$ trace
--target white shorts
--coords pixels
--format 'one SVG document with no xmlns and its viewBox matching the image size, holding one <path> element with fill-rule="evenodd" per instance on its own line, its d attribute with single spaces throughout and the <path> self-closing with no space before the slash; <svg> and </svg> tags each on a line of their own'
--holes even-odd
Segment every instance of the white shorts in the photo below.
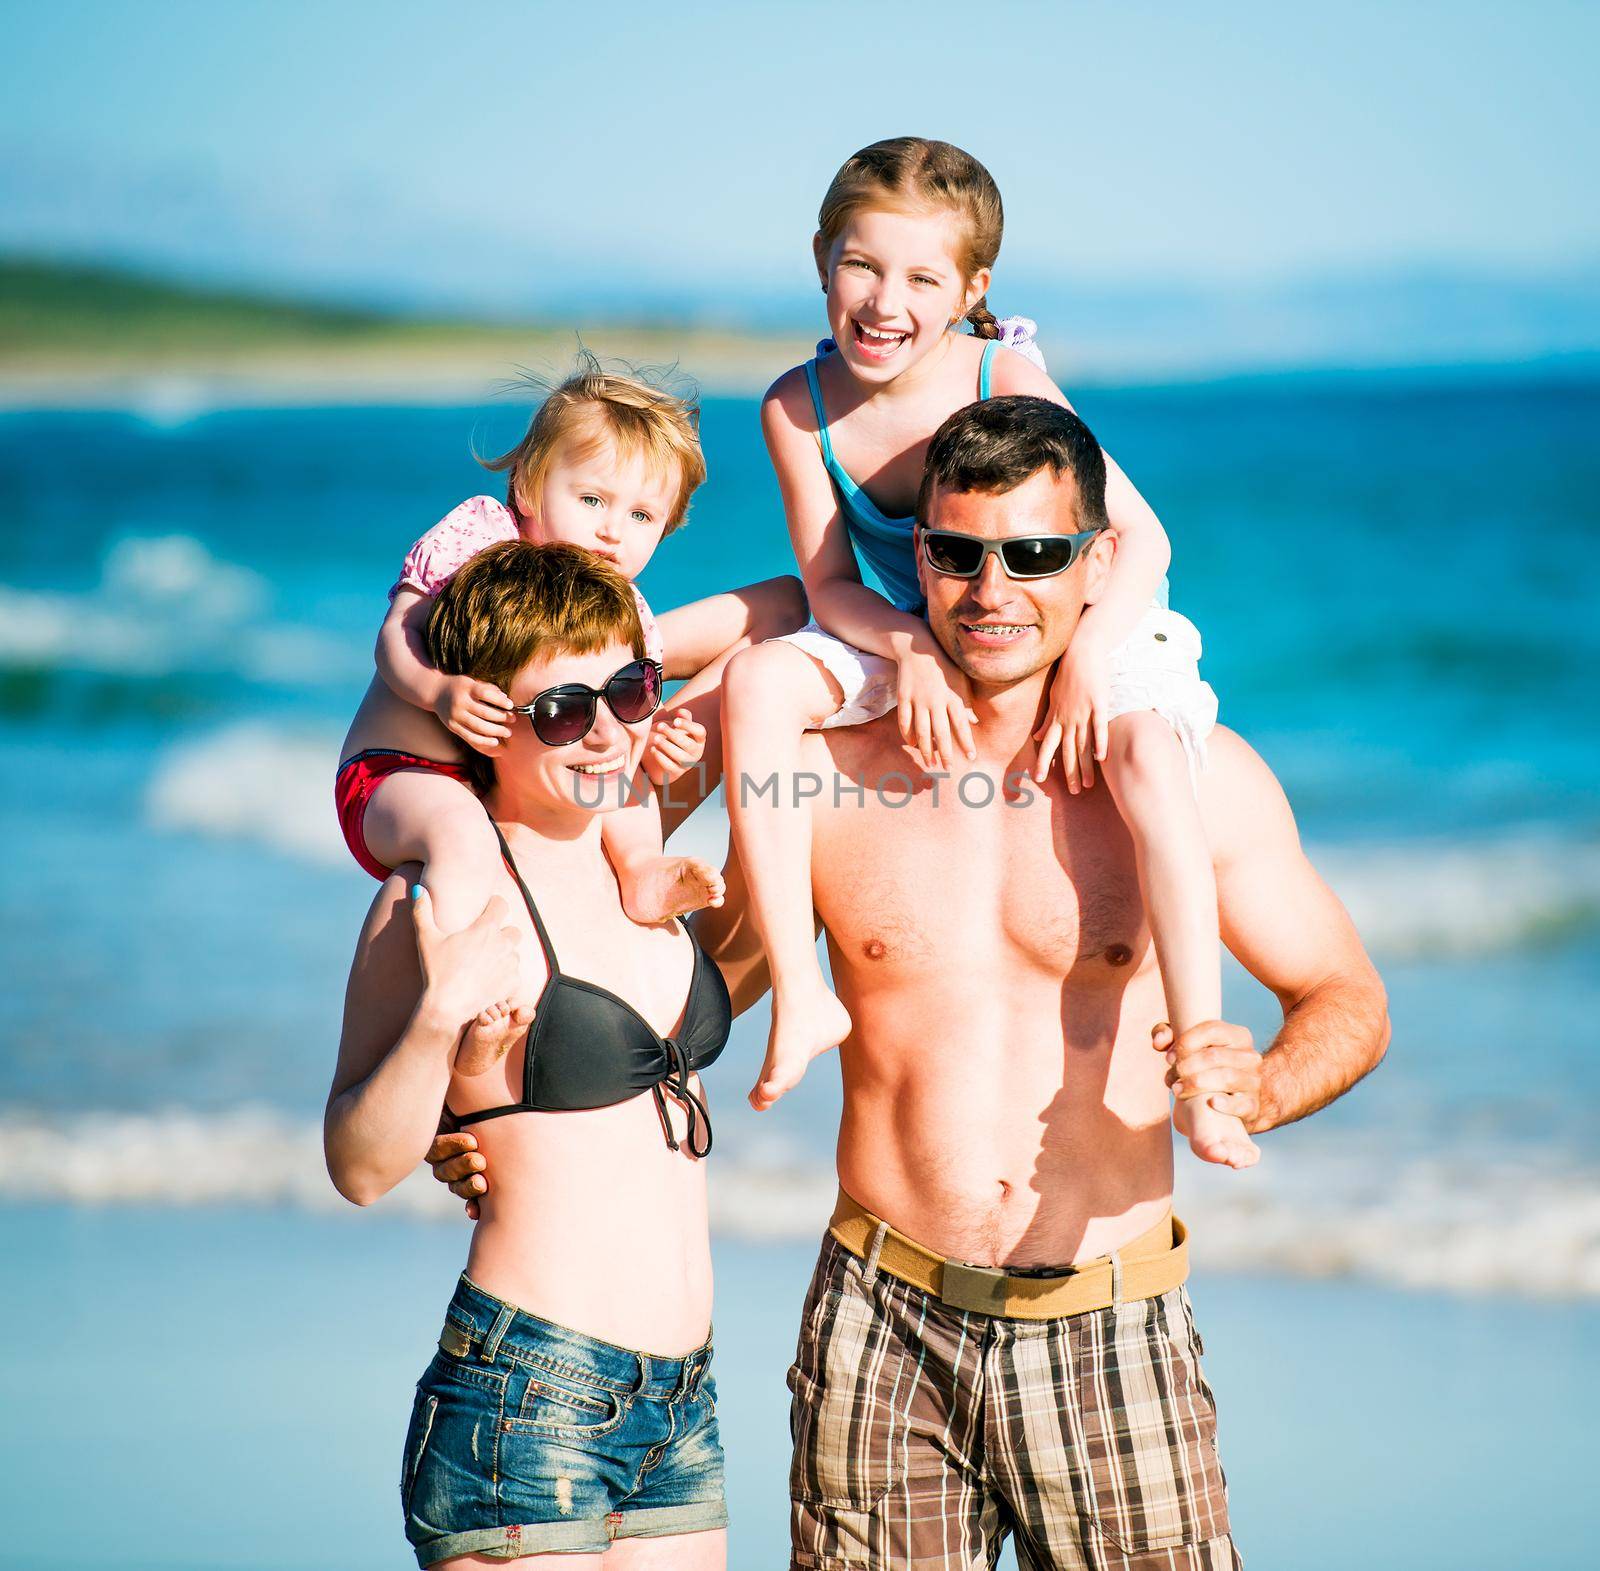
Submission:
<svg viewBox="0 0 1600 1571">
<path fill-rule="evenodd" d="M 1186 617 L 1169 609 L 1152 606 L 1110 656 L 1110 720 L 1129 713 L 1152 711 L 1168 721 L 1183 746 L 1193 781 L 1205 766 L 1206 740 L 1217 722 L 1218 702 L 1214 691 L 1198 674 L 1202 646 L 1198 629 Z M 823 630 L 813 621 L 801 630 L 777 640 L 793 644 L 818 661 L 843 689 L 842 705 L 822 723 L 821 729 L 860 724 L 878 718 L 897 706 L 897 667 L 895 661 L 857 649 Z"/>
</svg>

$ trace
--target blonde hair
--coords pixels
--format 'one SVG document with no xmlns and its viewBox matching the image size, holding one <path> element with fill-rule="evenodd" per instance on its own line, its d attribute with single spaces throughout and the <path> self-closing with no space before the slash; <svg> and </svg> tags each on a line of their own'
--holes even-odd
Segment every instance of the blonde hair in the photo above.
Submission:
<svg viewBox="0 0 1600 1571">
<path fill-rule="evenodd" d="M 538 544 L 519 539 L 491 545 L 470 558 L 437 595 L 426 623 L 425 642 L 432 665 L 445 675 L 467 675 L 508 690 L 520 672 L 541 654 L 593 654 L 616 642 L 626 644 L 638 658 L 645 655 L 645 639 L 633 586 L 619 571 L 590 552 L 565 543 Z M 493 766 L 486 756 L 467 749 L 464 763 L 473 786 L 481 793 L 493 783 Z"/>
<path fill-rule="evenodd" d="M 586 351 L 580 355 L 579 369 L 550 390 L 517 445 L 499 457 L 478 460 L 488 470 L 508 473 L 507 504 L 518 516 L 537 518 L 539 492 L 547 472 L 560 451 L 587 458 L 609 440 L 623 459 L 641 456 L 661 473 L 678 473 L 679 487 L 664 531 L 669 534 L 686 522 L 692 494 L 705 479 L 706 468 L 698 437 L 699 409 L 693 395 L 677 395 L 637 374 L 626 375 L 604 370 L 596 357 Z"/>
<path fill-rule="evenodd" d="M 947 142 L 917 137 L 897 137 L 876 142 L 852 155 L 835 174 L 819 210 L 818 229 L 825 247 L 831 247 L 852 216 L 860 210 L 887 207 L 941 207 L 954 212 L 963 223 L 963 238 L 955 260 L 967 279 L 995 264 L 1003 233 L 1003 209 L 999 190 L 986 168 L 969 154 Z M 977 337 L 988 339 L 998 338 L 998 327 L 984 296 L 965 315 Z"/>
</svg>

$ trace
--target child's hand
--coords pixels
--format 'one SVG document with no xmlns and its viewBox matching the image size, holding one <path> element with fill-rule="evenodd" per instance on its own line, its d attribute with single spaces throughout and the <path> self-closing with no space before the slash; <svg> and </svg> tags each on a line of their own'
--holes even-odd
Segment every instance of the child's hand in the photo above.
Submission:
<svg viewBox="0 0 1600 1571">
<path fill-rule="evenodd" d="M 1105 759 L 1108 747 L 1109 667 L 1106 655 L 1092 642 L 1079 637 L 1070 642 L 1059 662 L 1051 687 L 1049 714 L 1034 738 L 1039 744 L 1034 779 L 1041 784 L 1046 780 L 1058 748 L 1071 795 L 1094 786 L 1094 763 Z"/>
<path fill-rule="evenodd" d="M 477 751 L 492 754 L 500 743 L 511 735 L 510 723 L 511 699 L 494 684 L 463 675 L 445 676 L 434 702 L 434 712 L 450 731 Z"/>
<path fill-rule="evenodd" d="M 970 685 L 966 677 L 929 635 L 927 643 L 913 645 L 898 661 L 898 720 L 901 737 L 924 771 L 953 768 L 958 751 L 970 761 L 976 758 L 971 729 L 977 718 L 972 710 Z"/>
<path fill-rule="evenodd" d="M 643 767 L 652 784 L 659 790 L 686 774 L 700 762 L 704 755 L 707 737 L 706 728 L 694 720 L 689 710 L 681 709 L 666 717 L 658 718 L 651 730 L 643 756 Z"/>
</svg>

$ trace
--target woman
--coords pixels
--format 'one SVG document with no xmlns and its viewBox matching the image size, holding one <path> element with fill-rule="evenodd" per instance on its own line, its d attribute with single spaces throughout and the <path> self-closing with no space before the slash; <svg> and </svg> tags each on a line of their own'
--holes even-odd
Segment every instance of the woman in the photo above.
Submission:
<svg viewBox="0 0 1600 1571">
<path fill-rule="evenodd" d="M 498 683 L 518 706 L 512 733 L 480 767 L 485 807 L 503 842 L 504 887 L 470 929 L 448 936 L 436 931 L 425 892 L 409 897 L 406 867 L 386 880 L 369 913 L 354 960 L 324 1137 L 329 1170 L 340 1191 L 360 1205 L 377 1199 L 419 1164 L 437 1127 L 441 1103 L 474 1132 L 495 1173 L 434 1358 L 418 1385 L 401 1478 L 407 1535 L 422 1567 L 461 1568 L 526 1557 L 536 1564 L 712 1571 L 725 1563 L 723 1468 L 709 1367 L 711 1282 L 704 1166 L 711 1130 L 695 1071 L 721 1052 L 732 1011 L 725 978 L 680 925 L 642 927 L 627 919 L 600 841 L 601 816 L 624 802 L 660 695 L 658 669 L 645 660 L 636 603 L 626 578 L 584 551 L 517 541 L 483 551 L 441 592 L 428 627 L 429 653 L 439 669 Z M 529 1019 L 532 1027 L 482 1069 L 482 1022 Z M 457 1062 L 458 1049 L 477 1021 L 474 1062 Z"/>
</svg>

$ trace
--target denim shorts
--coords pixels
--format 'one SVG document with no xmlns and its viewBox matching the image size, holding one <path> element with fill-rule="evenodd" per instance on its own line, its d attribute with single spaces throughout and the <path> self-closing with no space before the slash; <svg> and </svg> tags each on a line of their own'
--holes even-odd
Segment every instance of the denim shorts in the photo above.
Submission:
<svg viewBox="0 0 1600 1571">
<path fill-rule="evenodd" d="M 482 1291 L 463 1275 L 448 1309 L 438 1351 L 419 1382 L 403 1456 L 401 1491 L 406 1533 L 422 1568 L 456 1555 L 477 1553 L 501 1560 L 542 1553 L 603 1551 L 617 1537 L 688 1534 L 726 1526 L 724 1467 L 710 1368 L 711 1343 L 675 1360 L 642 1354 L 538 1318 Z"/>
</svg>

